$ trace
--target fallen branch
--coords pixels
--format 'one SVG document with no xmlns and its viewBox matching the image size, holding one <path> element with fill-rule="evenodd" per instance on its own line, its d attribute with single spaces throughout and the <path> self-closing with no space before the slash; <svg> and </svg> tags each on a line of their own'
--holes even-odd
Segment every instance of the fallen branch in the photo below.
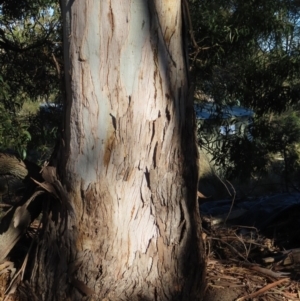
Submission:
<svg viewBox="0 0 300 301">
<path fill-rule="evenodd" d="M 245 300 L 254 298 L 264 293 L 272 288 L 277 286 L 285 281 L 289 281 L 291 279 L 287 278 L 284 278 L 269 284 L 264 287 L 256 292 L 250 294 L 246 296 L 241 297 L 235 300 L 238 301 L 243 301 Z"/>
<path fill-rule="evenodd" d="M 252 266 L 251 269 L 259 272 L 269 276 L 271 277 L 278 278 L 285 277 L 291 273 L 281 272 L 275 272 L 271 270 L 257 266 Z"/>
<path fill-rule="evenodd" d="M 212 240 L 216 240 L 221 242 L 227 246 L 228 247 L 241 258 L 245 260 L 247 263 L 248 261 L 248 259 L 236 249 L 231 245 L 225 241 L 221 239 L 215 237 L 211 237 Z"/>
</svg>

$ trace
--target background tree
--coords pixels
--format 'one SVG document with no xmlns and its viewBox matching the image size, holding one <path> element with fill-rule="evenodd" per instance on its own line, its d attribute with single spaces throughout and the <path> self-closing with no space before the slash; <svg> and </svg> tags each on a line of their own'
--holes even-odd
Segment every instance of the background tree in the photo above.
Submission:
<svg viewBox="0 0 300 301">
<path fill-rule="evenodd" d="M 217 163 L 225 168 L 229 167 L 227 176 L 241 176 L 240 171 L 242 166 L 243 174 L 247 179 L 252 171 L 265 168 L 268 161 L 265 155 L 269 150 L 265 148 L 267 136 L 270 113 L 278 116 L 288 109 L 297 110 L 300 96 L 299 75 L 300 60 L 299 51 L 299 17 L 300 11 L 298 1 L 290 0 L 266 1 L 216 1 L 191 1 L 191 9 L 194 31 L 194 46 L 191 52 L 191 58 L 195 72 L 198 90 L 221 104 L 239 104 L 253 109 L 256 115 L 256 122 L 253 133 L 254 139 L 250 149 L 248 141 L 241 138 L 234 141 L 228 141 L 227 146 L 216 150 Z M 247 165 L 248 173 L 244 170 Z M 231 164 L 227 165 L 229 159 Z"/>
</svg>

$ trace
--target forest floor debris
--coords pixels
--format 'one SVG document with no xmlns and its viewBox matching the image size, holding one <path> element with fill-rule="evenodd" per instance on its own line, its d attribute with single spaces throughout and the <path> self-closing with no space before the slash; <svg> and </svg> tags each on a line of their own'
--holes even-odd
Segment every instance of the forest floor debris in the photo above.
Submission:
<svg viewBox="0 0 300 301">
<path fill-rule="evenodd" d="M 289 301 L 300 300 L 300 240 L 294 238 L 300 237 L 300 228 L 298 227 L 300 218 L 300 208 L 293 206 L 293 212 L 284 212 L 280 215 L 262 230 L 254 227 L 238 225 L 234 225 L 233 221 L 228 224 L 215 224 L 216 217 L 203 216 L 203 229 L 207 255 L 207 286 L 204 301 L 244 301 L 248 300 L 259 301 L 267 301 L 284 300 Z"/>
</svg>

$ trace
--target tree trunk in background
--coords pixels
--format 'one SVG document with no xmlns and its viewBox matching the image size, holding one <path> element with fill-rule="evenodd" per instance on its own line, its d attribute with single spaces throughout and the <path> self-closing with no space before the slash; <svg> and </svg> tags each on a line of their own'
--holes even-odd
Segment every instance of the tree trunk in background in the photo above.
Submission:
<svg viewBox="0 0 300 301">
<path fill-rule="evenodd" d="M 188 96 L 189 88 L 185 48 L 182 36 L 183 31 L 181 1 L 125 0 L 98 1 L 63 0 L 65 66 L 67 95 L 64 144 L 61 149 L 58 167 L 62 182 L 67 188 L 68 198 L 75 211 L 68 216 L 67 227 L 60 233 L 56 224 L 50 223 L 47 230 L 47 248 L 41 248 L 38 255 L 38 266 L 35 275 L 36 290 L 44 300 L 200 300 L 204 283 L 203 277 L 205 270 L 199 211 L 196 194 L 198 181 L 197 154 L 193 127 L 194 123 L 192 97 Z"/>
</svg>

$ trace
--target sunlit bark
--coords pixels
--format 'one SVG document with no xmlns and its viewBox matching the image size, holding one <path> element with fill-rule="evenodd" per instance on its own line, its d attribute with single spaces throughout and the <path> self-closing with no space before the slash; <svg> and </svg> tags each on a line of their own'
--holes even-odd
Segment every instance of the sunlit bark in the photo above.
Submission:
<svg viewBox="0 0 300 301">
<path fill-rule="evenodd" d="M 67 91 L 65 135 L 60 154 L 59 168 L 62 183 L 66 186 L 74 213 L 69 216 L 67 229 L 62 233 L 55 230 L 55 225 L 49 225 L 49 249 L 44 248 L 39 255 L 39 268 L 35 276 L 37 286 L 44 289 L 43 300 L 70 300 L 85 300 L 83 295 L 90 295 L 92 300 L 200 300 L 203 282 L 204 264 L 199 213 L 196 199 L 197 183 L 196 149 L 194 141 L 192 108 L 182 34 L 182 15 L 180 1 L 144 1 L 140 0 L 84 1 L 63 0 L 63 5 L 66 87 Z"/>
</svg>

